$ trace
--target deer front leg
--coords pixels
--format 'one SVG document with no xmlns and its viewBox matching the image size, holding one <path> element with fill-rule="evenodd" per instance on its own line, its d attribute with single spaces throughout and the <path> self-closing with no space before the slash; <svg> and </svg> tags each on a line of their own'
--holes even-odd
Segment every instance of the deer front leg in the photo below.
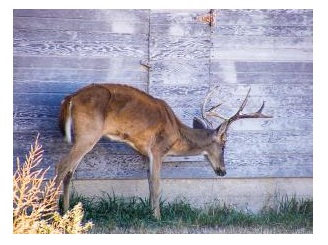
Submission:
<svg viewBox="0 0 328 245">
<path fill-rule="evenodd" d="M 159 154 L 155 154 L 152 152 L 150 152 L 149 157 L 149 168 L 147 172 L 148 176 L 149 189 L 150 195 L 150 202 L 154 217 L 159 220 L 161 218 L 159 201 L 160 197 L 160 166 L 161 168 L 162 159 L 160 155 Z"/>
</svg>

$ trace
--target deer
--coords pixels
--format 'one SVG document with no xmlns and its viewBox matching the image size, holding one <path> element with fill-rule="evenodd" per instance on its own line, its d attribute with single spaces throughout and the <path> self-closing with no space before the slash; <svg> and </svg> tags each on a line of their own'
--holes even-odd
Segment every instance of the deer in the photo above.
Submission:
<svg viewBox="0 0 328 245">
<path fill-rule="evenodd" d="M 226 176 L 226 171 L 224 157 L 224 152 L 229 126 L 237 120 L 248 118 L 272 118 L 262 113 L 265 101 L 257 112 L 246 114 L 241 113 L 246 105 L 250 93 L 250 89 L 238 110 L 231 118 L 225 118 L 216 111 L 221 104 L 212 107 L 206 111 L 206 104 L 215 89 L 209 92 L 205 98 L 202 108 L 202 119 L 195 117 L 193 121 L 193 128 L 189 127 L 179 120 L 169 105 L 163 100 L 154 97 L 134 87 L 120 84 L 95 83 L 86 86 L 74 93 L 65 97 L 61 105 L 59 116 L 59 127 L 68 142 L 72 144 L 72 130 L 74 141 L 70 151 L 56 166 L 56 173 L 55 180 L 57 188 L 62 188 L 64 213 L 69 209 L 69 190 L 71 180 L 76 169 L 83 158 L 96 144 L 103 136 L 112 140 L 125 143 L 129 145 L 142 155 L 148 157 L 147 174 L 149 189 L 149 198 L 153 216 L 157 219 L 161 219 L 160 206 L 160 172 L 163 159 L 168 156 L 204 155 L 211 165 L 217 176 Z M 223 119 L 222 123 L 216 128 L 210 127 L 209 116 Z"/>
</svg>

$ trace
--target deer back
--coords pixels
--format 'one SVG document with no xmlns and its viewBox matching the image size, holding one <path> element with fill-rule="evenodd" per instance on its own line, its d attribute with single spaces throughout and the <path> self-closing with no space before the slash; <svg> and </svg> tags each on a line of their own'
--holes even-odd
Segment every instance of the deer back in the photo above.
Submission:
<svg viewBox="0 0 328 245">
<path fill-rule="evenodd" d="M 83 88 L 72 95 L 67 97 L 62 104 L 60 120 L 60 126 L 62 130 L 68 117 L 67 109 L 70 103 L 72 107 L 72 114 L 74 134 L 83 134 L 88 133 L 87 128 L 85 124 L 102 123 L 102 135 L 110 138 L 114 140 L 124 142 L 129 144 L 141 153 L 146 155 L 150 146 L 155 145 L 160 148 L 168 148 L 178 135 L 178 127 L 179 121 L 165 101 L 153 97 L 139 90 L 125 85 L 111 84 L 94 84 Z M 83 131 L 78 129 L 83 127 Z"/>
</svg>

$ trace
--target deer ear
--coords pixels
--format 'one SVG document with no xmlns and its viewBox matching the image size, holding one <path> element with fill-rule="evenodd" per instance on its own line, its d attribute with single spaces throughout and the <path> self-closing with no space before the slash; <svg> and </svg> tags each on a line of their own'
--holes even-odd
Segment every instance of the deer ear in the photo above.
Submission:
<svg viewBox="0 0 328 245">
<path fill-rule="evenodd" d="M 194 117 L 193 122 L 193 128 L 196 129 L 205 129 L 207 128 L 205 123 L 200 119 L 196 117 Z"/>
<path fill-rule="evenodd" d="M 227 128 L 226 124 L 222 123 L 215 131 L 215 135 L 216 139 L 218 139 L 221 143 L 225 143 L 227 139 Z"/>
<path fill-rule="evenodd" d="M 228 125 L 226 122 L 223 122 L 223 123 L 219 125 L 215 131 L 216 131 L 216 135 L 221 137 L 222 135 L 226 134 Z"/>
</svg>

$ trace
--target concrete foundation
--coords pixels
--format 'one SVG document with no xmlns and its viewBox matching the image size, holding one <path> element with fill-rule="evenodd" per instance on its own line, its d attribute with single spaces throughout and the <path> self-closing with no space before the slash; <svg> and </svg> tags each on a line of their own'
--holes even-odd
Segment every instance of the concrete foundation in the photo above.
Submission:
<svg viewBox="0 0 328 245">
<path fill-rule="evenodd" d="M 173 201 L 177 199 L 183 199 L 189 202 L 191 205 L 200 207 L 219 202 L 234 206 L 239 209 L 246 209 L 256 213 L 264 207 L 275 205 L 281 198 L 286 196 L 291 197 L 296 196 L 297 199 L 313 198 L 313 178 L 249 178 L 245 179 L 235 178 L 218 178 L 216 179 L 162 179 L 161 183 L 162 189 L 162 199 L 169 201 Z M 101 196 L 103 192 L 120 196 L 129 197 L 133 196 L 144 197 L 148 197 L 149 193 L 148 187 L 148 183 L 146 179 L 131 179 L 119 180 L 112 179 L 108 180 L 74 180 L 72 186 L 76 192 L 85 196 Z"/>
</svg>

